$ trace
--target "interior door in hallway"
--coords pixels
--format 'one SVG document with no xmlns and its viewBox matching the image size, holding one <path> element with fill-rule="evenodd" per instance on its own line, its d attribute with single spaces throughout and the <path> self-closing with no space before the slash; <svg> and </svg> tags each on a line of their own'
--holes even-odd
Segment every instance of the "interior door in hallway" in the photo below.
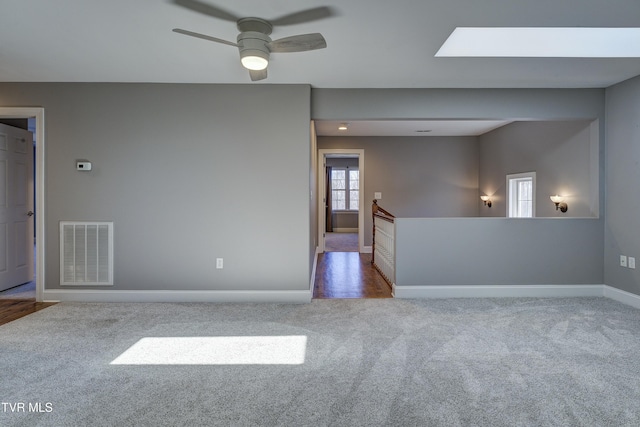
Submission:
<svg viewBox="0 0 640 427">
<path fill-rule="evenodd" d="M 33 141 L 33 137 L 30 132 L 17 128 L 0 124 L 0 291 L 31 281 L 34 275 L 33 249 L 34 237 L 34 222 Z"/>
</svg>

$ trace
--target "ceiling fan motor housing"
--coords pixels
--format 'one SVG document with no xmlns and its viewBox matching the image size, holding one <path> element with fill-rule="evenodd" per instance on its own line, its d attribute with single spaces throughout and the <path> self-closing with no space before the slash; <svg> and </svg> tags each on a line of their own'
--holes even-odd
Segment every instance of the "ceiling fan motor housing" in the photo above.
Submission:
<svg viewBox="0 0 640 427">
<path fill-rule="evenodd" d="M 263 19 L 259 18 L 251 17 L 242 18 L 237 21 L 237 25 L 238 31 L 243 32 L 259 32 L 268 35 L 272 34 L 273 27 L 271 23 Z"/>
</svg>

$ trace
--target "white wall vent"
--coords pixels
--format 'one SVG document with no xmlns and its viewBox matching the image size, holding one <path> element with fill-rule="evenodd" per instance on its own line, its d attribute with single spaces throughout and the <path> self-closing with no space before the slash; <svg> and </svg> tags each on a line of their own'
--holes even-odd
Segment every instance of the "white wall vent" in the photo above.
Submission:
<svg viewBox="0 0 640 427">
<path fill-rule="evenodd" d="M 91 286 L 108 286 L 113 285 L 113 222 L 88 222 L 60 221 L 60 285 Z"/>
</svg>

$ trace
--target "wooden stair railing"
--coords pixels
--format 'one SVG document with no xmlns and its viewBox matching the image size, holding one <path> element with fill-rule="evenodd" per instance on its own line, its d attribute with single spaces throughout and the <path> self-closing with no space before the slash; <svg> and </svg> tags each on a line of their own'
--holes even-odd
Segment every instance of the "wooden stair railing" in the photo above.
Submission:
<svg viewBox="0 0 640 427">
<path fill-rule="evenodd" d="M 383 277 L 387 283 L 391 286 L 394 279 L 394 277 L 388 277 L 389 268 L 382 268 L 376 264 L 375 258 L 376 248 L 376 220 L 381 220 L 389 223 L 394 224 L 395 220 L 395 216 L 378 205 L 376 200 L 374 198 L 372 206 L 372 218 L 373 222 L 372 239 L 372 256 L 371 263 Z M 391 264 L 392 272 L 395 267 Z M 384 260 L 388 264 L 390 260 Z M 387 274 L 384 274 L 386 270 Z"/>
</svg>

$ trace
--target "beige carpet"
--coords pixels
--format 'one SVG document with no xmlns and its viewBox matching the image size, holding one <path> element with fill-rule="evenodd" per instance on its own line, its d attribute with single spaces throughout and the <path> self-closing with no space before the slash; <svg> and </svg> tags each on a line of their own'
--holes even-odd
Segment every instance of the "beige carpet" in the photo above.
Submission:
<svg viewBox="0 0 640 427">
<path fill-rule="evenodd" d="M 358 241 L 358 233 L 326 233 L 325 240 L 325 252 L 359 252 Z"/>
</svg>

